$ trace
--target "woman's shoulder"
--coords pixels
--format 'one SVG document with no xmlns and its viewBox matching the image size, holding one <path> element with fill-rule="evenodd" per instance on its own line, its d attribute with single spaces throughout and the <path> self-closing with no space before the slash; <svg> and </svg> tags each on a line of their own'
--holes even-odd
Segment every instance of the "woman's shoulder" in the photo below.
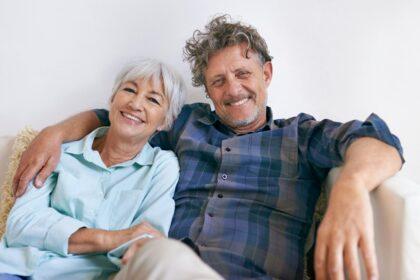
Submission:
<svg viewBox="0 0 420 280">
<path fill-rule="evenodd" d="M 179 170 L 179 166 L 177 157 L 176 157 L 175 153 L 169 150 L 163 150 L 159 147 L 151 147 L 151 149 L 153 149 L 154 156 L 153 165 L 154 165 L 158 168 L 165 168 L 170 167 L 174 169 Z"/>
<path fill-rule="evenodd" d="M 154 162 L 171 161 L 178 161 L 176 156 L 174 152 L 169 150 L 164 150 L 159 147 L 150 147 L 153 149 L 154 157 Z"/>
</svg>

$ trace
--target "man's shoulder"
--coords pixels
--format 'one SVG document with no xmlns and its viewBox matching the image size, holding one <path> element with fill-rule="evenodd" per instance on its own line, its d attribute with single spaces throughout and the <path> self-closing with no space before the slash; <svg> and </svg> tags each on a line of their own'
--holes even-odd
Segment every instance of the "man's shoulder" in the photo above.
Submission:
<svg viewBox="0 0 420 280">
<path fill-rule="evenodd" d="M 209 115 L 211 113 L 211 109 L 209 104 L 205 103 L 190 103 L 192 104 L 188 104 L 184 105 L 180 113 L 177 118 L 176 122 L 174 126 L 177 127 L 177 125 L 181 124 L 185 124 L 186 121 L 190 121 L 202 117 Z"/>
<path fill-rule="evenodd" d="M 182 109 L 181 113 L 184 112 L 190 112 L 188 113 L 196 112 L 207 113 L 211 112 L 211 109 L 209 104 L 207 103 L 203 103 L 199 102 L 197 103 L 185 104 Z"/>
<path fill-rule="evenodd" d="M 291 118 L 281 119 L 275 119 L 274 122 L 276 125 L 276 126 L 280 128 L 292 125 L 300 126 L 312 123 L 312 122 L 316 122 L 316 120 L 312 115 L 305 113 L 300 113 L 296 116 L 290 117 Z"/>
</svg>

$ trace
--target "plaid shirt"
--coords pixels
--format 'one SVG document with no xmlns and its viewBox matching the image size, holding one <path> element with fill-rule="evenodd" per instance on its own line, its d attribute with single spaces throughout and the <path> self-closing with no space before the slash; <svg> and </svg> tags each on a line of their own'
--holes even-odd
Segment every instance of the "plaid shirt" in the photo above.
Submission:
<svg viewBox="0 0 420 280">
<path fill-rule="evenodd" d="M 158 145 L 165 149 L 173 150 L 178 155 L 180 166 L 180 177 L 174 197 L 176 208 L 169 235 L 178 239 L 189 237 L 198 246 L 202 259 L 223 276 L 230 279 L 259 278 L 302 279 L 304 267 L 304 247 L 312 221 L 315 205 L 320 192 L 320 186 L 331 168 L 342 164 L 346 148 L 357 138 L 367 136 L 376 138 L 397 148 L 402 156 L 402 150 L 398 139 L 390 133 L 385 123 L 377 116 L 372 113 L 365 122 L 353 121 L 343 124 L 329 120 L 317 121 L 310 115 L 304 114 L 288 119 L 273 120 L 271 110 L 267 107 L 267 124 L 258 131 L 244 135 L 237 135 L 221 123 L 215 113 L 211 111 L 209 104 L 197 104 L 185 105 L 171 131 L 158 133 L 151 141 L 153 145 Z"/>
</svg>

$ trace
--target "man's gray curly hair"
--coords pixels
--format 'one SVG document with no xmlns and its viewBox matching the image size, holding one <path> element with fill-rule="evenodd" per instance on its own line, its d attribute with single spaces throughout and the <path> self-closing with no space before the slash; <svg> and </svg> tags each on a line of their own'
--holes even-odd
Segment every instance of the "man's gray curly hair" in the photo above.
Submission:
<svg viewBox="0 0 420 280">
<path fill-rule="evenodd" d="M 272 60 L 265 41 L 260 35 L 254 27 L 238 22 L 232 22 L 230 15 L 223 15 L 214 18 L 206 25 L 204 31 L 195 30 L 192 37 L 187 41 L 184 50 L 184 59 L 189 62 L 193 76 L 192 79 L 193 86 L 200 86 L 205 85 L 204 71 L 208 64 L 209 57 L 217 51 L 226 47 L 237 45 L 245 42 L 248 46 L 245 54 L 248 59 L 248 51 L 252 50 L 256 52 L 262 65 L 266 62 Z"/>
</svg>

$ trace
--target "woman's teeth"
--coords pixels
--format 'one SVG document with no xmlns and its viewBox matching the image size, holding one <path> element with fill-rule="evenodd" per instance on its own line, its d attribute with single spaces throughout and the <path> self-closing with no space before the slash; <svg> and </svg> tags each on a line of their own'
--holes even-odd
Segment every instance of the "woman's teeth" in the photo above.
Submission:
<svg viewBox="0 0 420 280">
<path fill-rule="evenodd" d="M 139 118 L 130 114 L 122 112 L 122 115 L 127 118 L 134 121 L 138 122 L 142 122 Z"/>
</svg>

